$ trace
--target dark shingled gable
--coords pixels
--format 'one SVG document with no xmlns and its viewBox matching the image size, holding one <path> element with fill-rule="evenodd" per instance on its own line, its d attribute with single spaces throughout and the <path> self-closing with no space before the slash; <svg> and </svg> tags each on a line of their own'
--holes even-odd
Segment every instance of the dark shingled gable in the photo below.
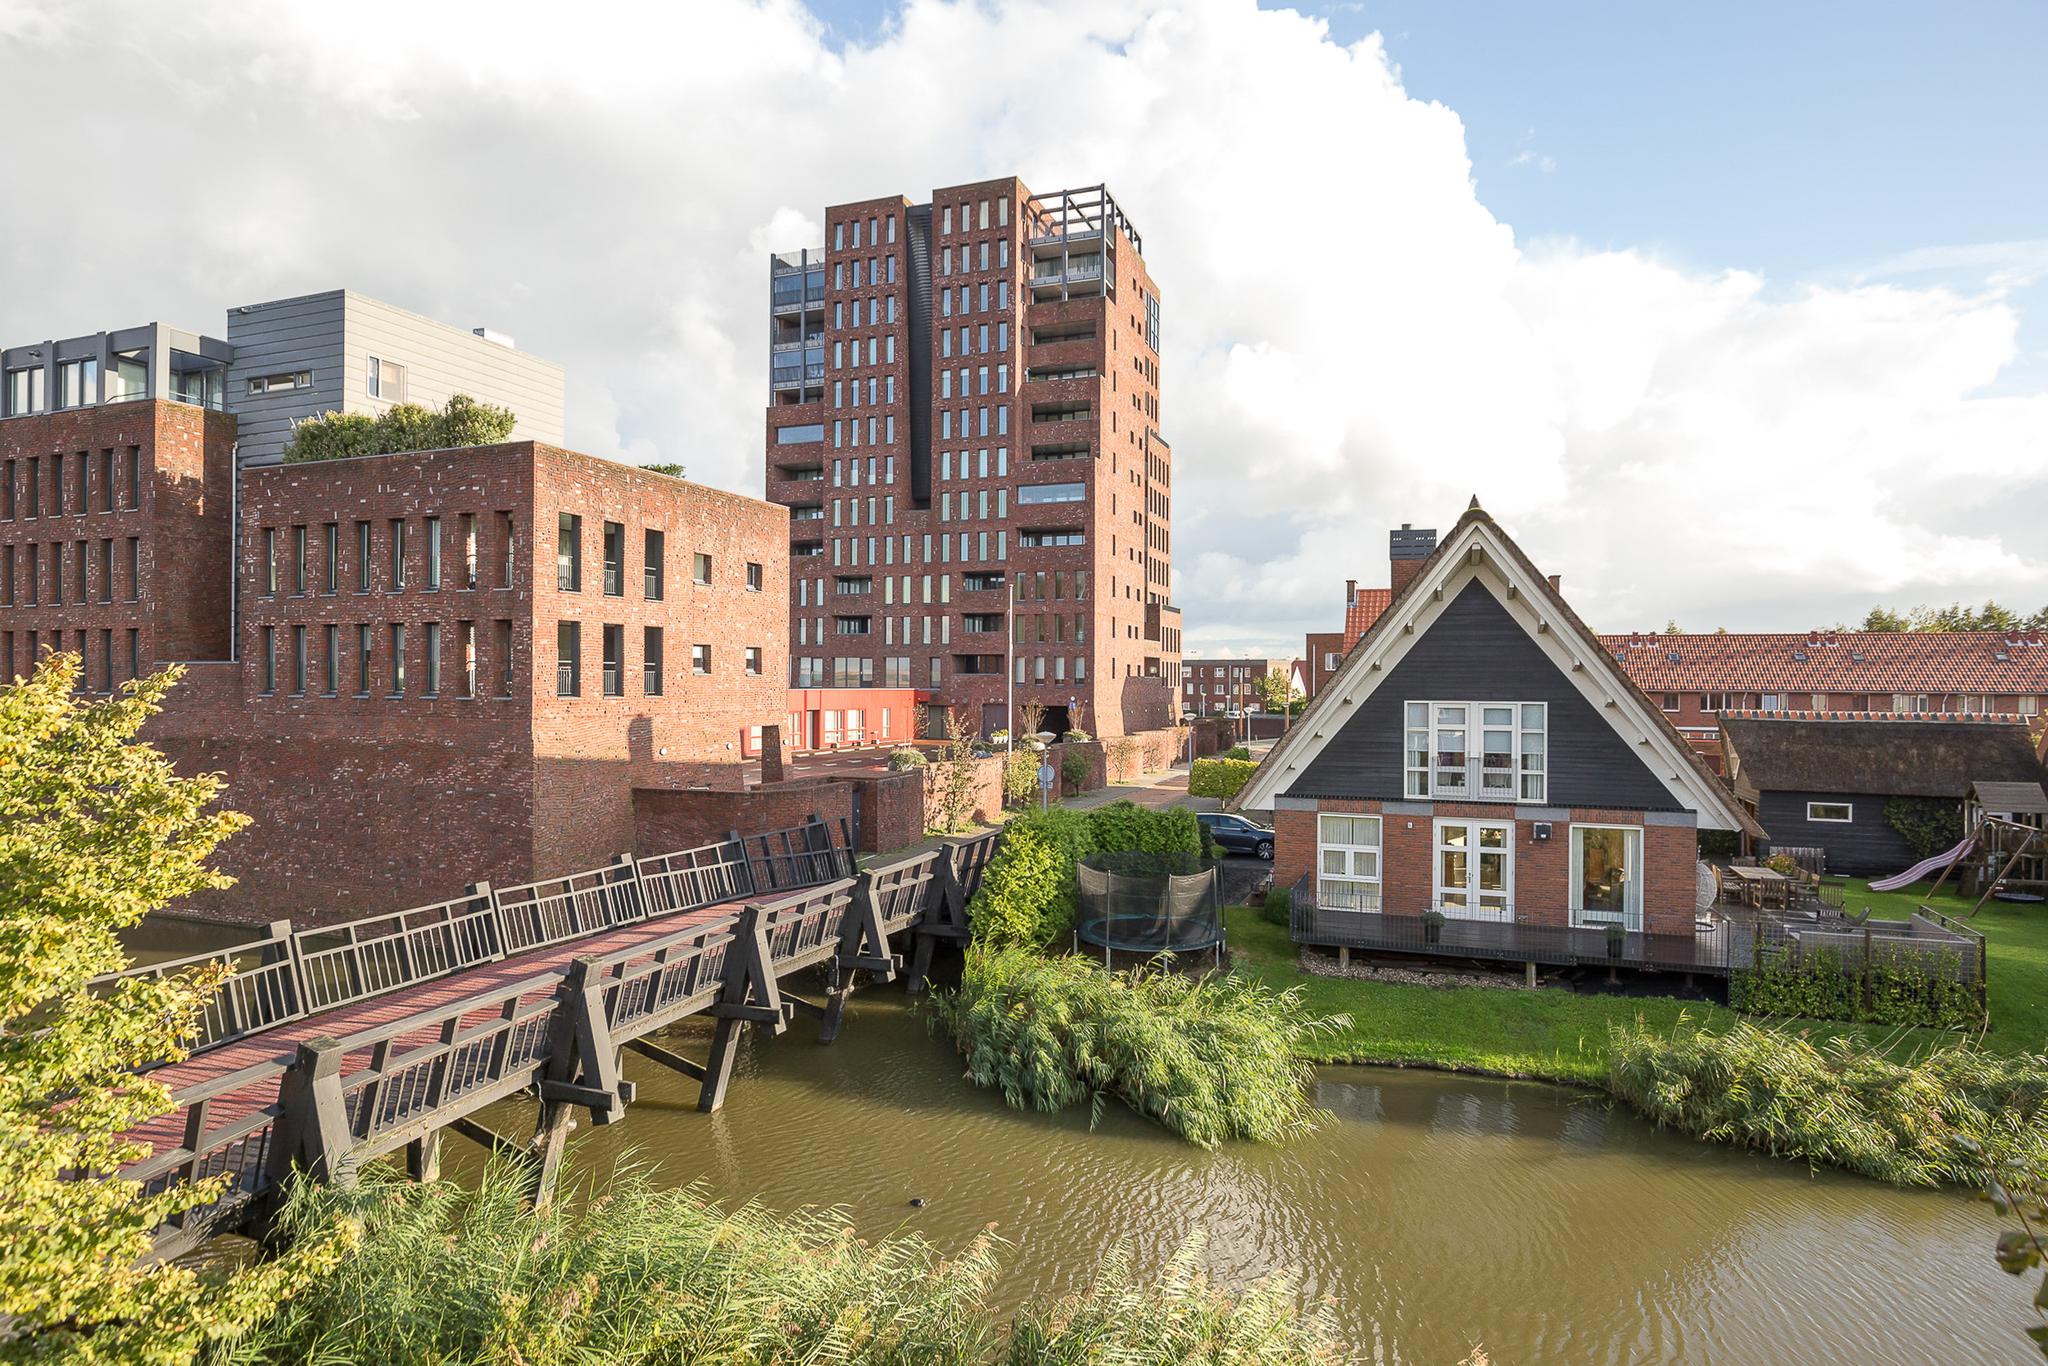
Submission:
<svg viewBox="0 0 2048 1366">
<path fill-rule="evenodd" d="M 1975 782 L 2040 782 L 2044 772 L 2024 725 L 1922 721 L 1855 721 L 1722 718 L 1721 739 L 1737 794 L 1752 802 L 1761 791 L 1917 796 L 1962 799 Z"/>
</svg>

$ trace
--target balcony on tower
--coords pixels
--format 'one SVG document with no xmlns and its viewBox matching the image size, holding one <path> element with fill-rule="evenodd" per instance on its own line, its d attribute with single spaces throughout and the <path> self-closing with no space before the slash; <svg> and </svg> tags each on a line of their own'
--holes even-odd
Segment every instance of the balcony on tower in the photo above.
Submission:
<svg viewBox="0 0 2048 1366">
<path fill-rule="evenodd" d="M 1026 205 L 1024 227 L 1031 259 L 1028 281 L 1032 299 L 1039 302 L 1115 294 L 1115 235 L 1119 231 L 1142 253 L 1141 239 L 1103 184 L 1036 196 Z"/>
</svg>

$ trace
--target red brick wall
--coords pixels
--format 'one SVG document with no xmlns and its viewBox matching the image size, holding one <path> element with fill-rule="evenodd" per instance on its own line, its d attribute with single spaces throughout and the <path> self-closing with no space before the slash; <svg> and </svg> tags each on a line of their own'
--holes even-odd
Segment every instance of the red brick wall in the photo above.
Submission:
<svg viewBox="0 0 2048 1366">
<path fill-rule="evenodd" d="M 1047 747 L 1048 760 L 1055 770 L 1058 790 L 1069 795 L 1099 789 L 1106 784 L 1106 759 L 1103 743 L 1098 741 L 1082 742 L 1059 742 Z M 1070 752 L 1080 754 L 1087 763 L 1087 774 L 1077 788 L 1068 784 L 1065 774 L 1065 759 Z"/>
<path fill-rule="evenodd" d="M 1568 820 L 1552 822 L 1550 839 L 1535 840 L 1533 819 L 1515 819 L 1512 901 L 1518 922 L 1560 926 L 1570 921 L 1570 830 L 1572 822 L 1641 826 L 1644 834 L 1644 927 L 1651 933 L 1685 934 L 1691 931 L 1695 904 L 1696 832 L 1692 826 L 1644 825 L 1642 812 L 1578 808 Z M 1434 902 L 1434 820 L 1440 818 L 1505 819 L 1506 809 L 1484 804 L 1437 803 L 1433 815 L 1382 815 L 1381 875 L 1384 904 L 1390 913 L 1416 915 Z M 1275 812 L 1275 886 L 1287 887 L 1316 867 L 1316 812 L 1284 809 Z M 1380 801 L 1325 799 L 1318 803 L 1319 811 L 1373 813 L 1384 810 Z"/>
<path fill-rule="evenodd" d="M 998 818 L 1003 808 L 1002 759 L 993 757 L 973 761 L 974 778 L 971 817 L 978 821 L 989 822 Z M 925 807 L 927 829 L 932 825 L 937 809 L 933 795 L 937 763 L 920 771 L 925 779 Z"/>
<path fill-rule="evenodd" d="M 13 473 L 13 518 L 5 517 L 10 501 L 0 492 L 0 558 L 13 555 L 13 597 L 0 590 L 0 677 L 31 670 L 29 632 L 38 646 L 78 649 L 83 629 L 87 687 L 105 689 L 111 652 L 115 684 L 130 677 L 128 634 L 133 629 L 143 672 L 160 660 L 227 658 L 229 477 L 234 418 L 180 403 L 138 401 L 0 421 L 0 481 Z M 85 599 L 78 594 L 78 551 L 82 543 L 88 560 Z M 113 463 L 114 511 L 104 511 L 107 457 Z M 110 543 L 114 564 L 111 589 L 107 587 L 103 543 Z M 28 548 L 36 546 L 35 587 L 30 592 Z M 130 485 L 129 452 L 140 465 L 139 487 Z M 137 541 L 139 576 L 130 570 L 129 539 Z M 78 470 L 87 470 L 86 499 L 79 499 Z M 62 514 L 54 490 L 61 456 Z M 32 518 L 29 484 L 32 471 L 37 487 Z M 61 604 L 54 578 L 62 566 Z"/>
<path fill-rule="evenodd" d="M 858 794 L 860 812 L 858 846 L 864 852 L 889 852 L 917 842 L 926 833 L 925 782 L 920 772 L 913 771 L 862 774 L 836 777 L 827 781 L 845 785 Z"/>
<path fill-rule="evenodd" d="M 851 788 L 848 784 L 801 779 L 739 791 L 683 791 L 641 788 L 631 791 L 635 827 L 630 847 L 637 856 L 646 857 L 715 842 L 735 830 L 747 835 L 798 826 L 815 814 L 831 824 L 835 841 L 842 839 L 840 821 L 851 821 Z"/>
</svg>

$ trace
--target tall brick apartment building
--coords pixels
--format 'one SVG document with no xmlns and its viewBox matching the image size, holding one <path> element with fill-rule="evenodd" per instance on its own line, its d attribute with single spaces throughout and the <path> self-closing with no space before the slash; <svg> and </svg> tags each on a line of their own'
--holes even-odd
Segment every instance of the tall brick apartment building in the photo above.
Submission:
<svg viewBox="0 0 2048 1366">
<path fill-rule="evenodd" d="M 1005 726 L 1008 699 L 1045 705 L 1048 726 L 1117 734 L 1171 724 L 1180 682 L 1180 617 L 1170 600 L 1171 449 L 1159 431 L 1160 302 L 1131 222 L 1103 186 L 1040 195 L 1011 178 L 939 189 L 923 205 L 895 196 L 827 208 L 825 249 L 774 256 L 770 267 L 771 395 L 766 415 L 766 496 L 791 508 L 788 617 L 793 687 L 917 687 L 936 714 L 952 711 L 984 733 Z"/>
<path fill-rule="evenodd" d="M 222 902 L 259 918 L 357 913 L 420 903 L 475 878 L 514 883 L 592 866 L 634 845 L 635 789 L 741 788 L 750 735 L 787 713 L 785 509 L 537 441 L 298 464 L 236 464 L 238 416 L 148 374 L 143 394 L 63 406 L 21 385 L 25 408 L 0 419 L 0 674 L 22 674 L 48 648 L 81 653 L 87 689 L 101 693 L 174 660 L 188 672 L 149 734 L 184 770 L 225 772 L 231 804 L 255 818 L 217 860 L 242 882 Z"/>
</svg>

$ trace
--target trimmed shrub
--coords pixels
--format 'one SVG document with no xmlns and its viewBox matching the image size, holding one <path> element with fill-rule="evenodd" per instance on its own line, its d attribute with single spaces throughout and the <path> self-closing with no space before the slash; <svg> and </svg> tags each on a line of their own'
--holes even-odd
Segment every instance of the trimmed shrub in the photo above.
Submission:
<svg viewBox="0 0 2048 1366">
<path fill-rule="evenodd" d="M 1668 1037 L 1651 1032 L 1639 1017 L 1634 1026 L 1611 1029 L 1608 1088 L 1657 1123 L 1700 1137 L 1832 1165 L 1905 1187 L 1973 1181 L 1979 1172 L 1967 1145 L 2001 1147 L 2029 1180 L 2048 1176 L 2048 1055 L 1991 1056 L 1962 1043 L 1937 1047 L 1905 1064 L 1859 1051 L 1843 1038 L 1818 1048 L 1804 1036 L 1740 1021 L 1721 1033 L 1679 1027 Z"/>
<path fill-rule="evenodd" d="M 1191 796 L 1211 797 L 1228 800 L 1236 796 L 1257 768 L 1257 764 L 1247 760 L 1223 757 L 1196 759 L 1191 767 L 1188 790 Z"/>
<path fill-rule="evenodd" d="M 1961 954 L 1947 948 L 1931 955 L 1915 950 L 1874 948 L 1867 963 L 1848 963 L 1833 949 L 1818 949 L 1797 958 L 1786 948 L 1769 951 L 1753 966 L 1730 973 L 1729 1004 L 1743 1013 L 1955 1029 L 1975 1029 L 1983 1024 L 1983 1013 L 1974 985 L 1964 978 Z"/>
<path fill-rule="evenodd" d="M 1083 730 L 1073 729 L 1065 732 L 1060 738 L 1066 742 L 1086 742 L 1092 739 L 1091 735 Z"/>
<path fill-rule="evenodd" d="M 1046 957 L 1022 948 L 993 949 L 977 945 L 969 951 L 959 991 L 937 1000 L 938 1017 L 949 1030 L 975 1084 L 1000 1089 L 1012 1108 L 1057 1110 L 1086 1102 L 1097 1120 L 1105 1103 L 1114 1098 L 1206 1149 L 1230 1140 L 1278 1141 L 1310 1130 L 1317 1113 L 1308 1096 L 1312 1068 L 1296 1056 L 1310 1038 L 1346 1026 L 1348 1020 L 1310 1018 L 1298 991 L 1275 992 L 1256 979 L 1227 974 L 1204 979 L 1172 972 L 1117 973 L 1078 957 Z"/>
<path fill-rule="evenodd" d="M 1251 755 L 1247 746 L 1240 744 L 1231 747 L 1216 758 L 1245 761 L 1251 760 Z"/>
<path fill-rule="evenodd" d="M 929 762 L 926 757 L 920 750 L 910 747 L 902 747 L 892 751 L 888 758 L 888 767 L 893 771 L 902 771 L 927 767 Z"/>
<path fill-rule="evenodd" d="M 1261 919 L 1269 923 L 1285 926 L 1291 924 L 1291 898 L 1288 890 L 1276 888 L 1268 891 L 1265 896 L 1259 912 Z"/>
<path fill-rule="evenodd" d="M 1067 788 L 1076 793 L 1082 791 L 1091 773 L 1091 765 L 1086 754 L 1076 750 L 1068 750 L 1063 755 L 1061 762 L 1061 776 Z"/>
</svg>

